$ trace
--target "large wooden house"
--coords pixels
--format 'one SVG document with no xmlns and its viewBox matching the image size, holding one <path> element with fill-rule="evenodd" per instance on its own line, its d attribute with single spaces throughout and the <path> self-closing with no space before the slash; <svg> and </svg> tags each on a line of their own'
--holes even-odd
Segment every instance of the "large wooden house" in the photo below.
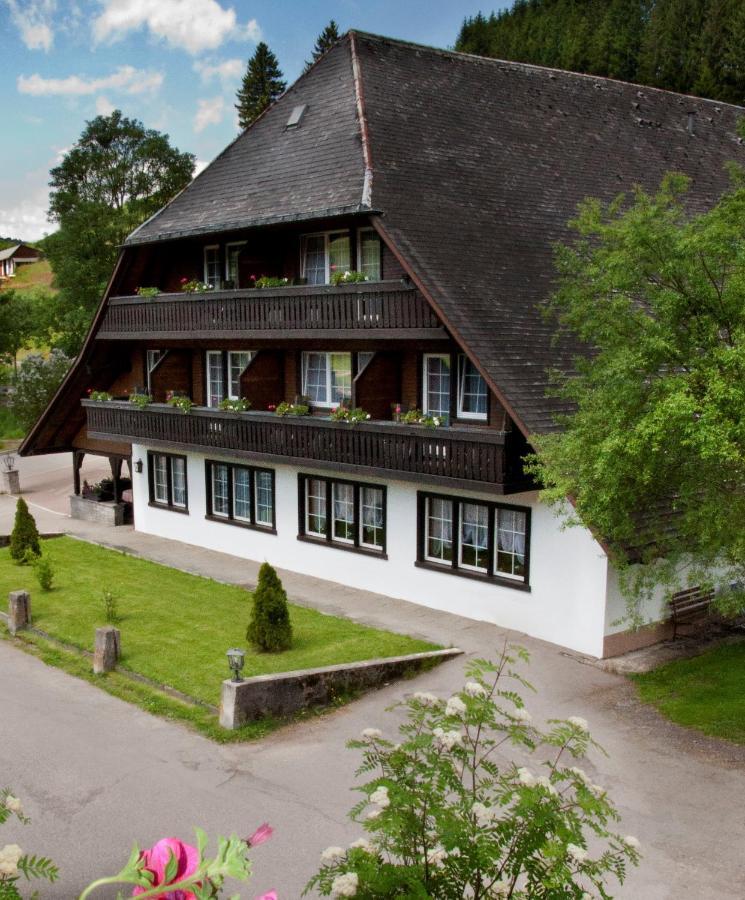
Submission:
<svg viewBox="0 0 745 900">
<path fill-rule="evenodd" d="M 596 537 L 580 527 L 564 531 L 522 470 L 531 435 L 554 427 L 557 402 L 547 397 L 548 367 L 569 366 L 574 347 L 556 343 L 539 307 L 553 287 L 553 243 L 568 237 L 567 222 L 586 195 L 609 198 L 639 182 L 653 189 L 671 168 L 692 176 L 691 207 L 707 208 L 727 186 L 726 161 L 743 156 L 735 126 L 740 108 L 600 78 L 462 55 L 351 31 L 167 206 L 129 235 L 77 363 L 22 447 L 24 455 L 75 450 L 76 470 L 84 452 L 130 463 L 135 528 L 509 627 L 596 656 L 614 653 L 662 631 L 632 634 L 617 622 L 624 609 L 613 567 Z M 330 417 L 338 406 L 363 408 L 370 417 L 354 424 Z M 440 422 L 438 428 L 400 420 L 414 409 Z M 281 403 L 308 405 L 310 415 L 278 415 Z M 195 401 L 189 413 L 165 402 L 179 392 Z M 250 400 L 250 412 L 219 408 L 230 398 Z M 335 274 L 363 272 L 364 282 L 333 284 Z M 141 409 L 127 400 L 131 393 L 147 393 L 153 402 Z M 192 280 L 210 285 L 205 293 L 184 293 L 181 287 Z M 86 399 L 93 390 L 111 392 L 113 402 Z M 261 289 L 262 277 L 288 281 Z M 155 287 L 158 296 L 143 296 L 138 289 Z"/>
</svg>

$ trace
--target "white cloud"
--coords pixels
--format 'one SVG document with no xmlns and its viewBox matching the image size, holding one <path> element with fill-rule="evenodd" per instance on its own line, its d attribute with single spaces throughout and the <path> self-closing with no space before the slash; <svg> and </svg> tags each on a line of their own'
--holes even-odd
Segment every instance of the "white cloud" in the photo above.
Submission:
<svg viewBox="0 0 745 900">
<path fill-rule="evenodd" d="M 261 33 L 257 22 L 254 18 L 244 25 L 239 25 L 234 8 L 223 8 L 217 0 L 115 0 L 98 0 L 103 8 L 92 24 L 94 42 L 99 43 L 119 41 L 131 31 L 145 27 L 155 37 L 193 54 L 218 48 L 228 39 L 257 41 Z"/>
<path fill-rule="evenodd" d="M 110 115 L 114 111 L 115 107 L 107 97 L 103 95 L 101 95 L 96 98 L 95 104 L 95 108 L 97 115 L 106 116 Z"/>
<path fill-rule="evenodd" d="M 16 204 L 6 202 L 0 205 L 0 235 L 18 237 L 28 240 L 36 240 L 56 228 L 47 221 L 48 192 L 46 188 L 42 187 L 17 200 Z M 8 197 L 7 192 L 4 197 Z"/>
<path fill-rule="evenodd" d="M 6 0 L 12 22 L 19 31 L 23 42 L 28 49 L 42 49 L 48 52 L 51 48 L 54 40 L 53 23 L 53 15 L 56 9 L 56 0 Z"/>
<path fill-rule="evenodd" d="M 197 159 L 195 161 L 195 165 L 193 177 L 198 176 L 209 164 L 208 160 Z"/>
<path fill-rule="evenodd" d="M 210 125 L 218 124 L 222 121 L 225 111 L 225 99 L 221 96 L 217 96 L 209 99 L 199 99 L 197 111 L 194 117 L 193 124 L 194 130 L 197 134 L 202 131 Z"/>
<path fill-rule="evenodd" d="M 202 82 L 207 83 L 218 78 L 221 82 L 229 84 L 238 80 L 242 75 L 245 69 L 245 63 L 240 59 L 227 59 L 223 62 L 195 61 L 193 66 L 194 70 L 200 75 Z"/>
<path fill-rule="evenodd" d="M 118 67 L 111 75 L 100 78 L 89 78 L 85 76 L 72 75 L 65 78 L 45 78 L 38 74 L 27 76 L 18 76 L 17 87 L 20 93 L 36 96 L 78 96 L 94 94 L 104 90 L 111 90 L 129 94 L 155 93 L 161 87 L 164 78 L 163 74 L 152 70 L 142 70 L 127 65 Z"/>
</svg>

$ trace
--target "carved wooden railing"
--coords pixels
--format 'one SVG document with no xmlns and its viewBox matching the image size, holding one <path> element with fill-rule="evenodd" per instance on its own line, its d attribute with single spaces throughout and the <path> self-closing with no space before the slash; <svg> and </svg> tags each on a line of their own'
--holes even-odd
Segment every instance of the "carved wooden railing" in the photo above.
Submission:
<svg viewBox="0 0 745 900">
<path fill-rule="evenodd" d="M 479 487 L 500 492 L 505 476 L 505 434 L 491 429 L 441 428 L 433 429 L 379 421 L 350 424 L 317 417 L 281 417 L 269 412 L 235 413 L 196 407 L 186 414 L 165 404 L 153 404 L 141 410 L 124 401 L 101 402 L 82 400 L 86 409 L 88 435 L 97 439 L 123 441 L 207 452 L 211 450 L 236 456 L 305 464 L 309 466 L 362 474 L 369 472 L 392 474 L 405 480 L 441 481 L 456 485 Z"/>
<path fill-rule="evenodd" d="M 166 337 L 185 338 L 202 335 L 220 337 L 242 334 L 272 337 L 291 336 L 304 332 L 319 336 L 345 331 L 375 332 L 380 335 L 444 337 L 445 333 L 432 309 L 416 288 L 395 281 L 328 286 L 295 286 L 276 289 L 258 289 L 210 292 L 201 294 L 161 294 L 153 298 L 134 296 L 110 298 L 97 337 L 105 339 L 140 339 Z"/>
</svg>

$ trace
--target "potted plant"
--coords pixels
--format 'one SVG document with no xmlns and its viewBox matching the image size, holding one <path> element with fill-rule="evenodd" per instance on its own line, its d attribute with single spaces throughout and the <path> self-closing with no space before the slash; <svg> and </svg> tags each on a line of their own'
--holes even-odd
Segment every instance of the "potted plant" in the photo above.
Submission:
<svg viewBox="0 0 745 900">
<path fill-rule="evenodd" d="M 5 454 L 1 457 L 2 463 L 2 475 L 3 491 L 13 495 L 21 494 L 20 485 L 20 475 L 19 471 L 16 467 L 16 457 L 12 454 Z"/>
</svg>

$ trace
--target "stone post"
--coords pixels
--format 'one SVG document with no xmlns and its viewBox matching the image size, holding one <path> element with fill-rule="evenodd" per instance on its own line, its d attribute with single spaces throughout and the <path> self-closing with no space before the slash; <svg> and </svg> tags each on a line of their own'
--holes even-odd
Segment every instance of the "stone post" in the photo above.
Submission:
<svg viewBox="0 0 745 900">
<path fill-rule="evenodd" d="M 3 492 L 13 495 L 17 495 L 21 493 L 20 484 L 20 472 L 16 469 L 9 470 L 4 470 L 2 474 Z"/>
<path fill-rule="evenodd" d="M 121 655 L 120 644 L 120 633 L 118 629 L 112 626 L 98 627 L 95 633 L 95 642 L 93 662 L 93 674 L 100 674 L 112 671 Z"/>
<path fill-rule="evenodd" d="M 219 713 L 219 723 L 222 728 L 233 730 L 243 723 L 240 720 L 240 712 L 236 702 L 236 687 L 244 682 L 235 682 L 229 679 L 222 681 L 222 686 Z"/>
<path fill-rule="evenodd" d="M 30 625 L 31 621 L 31 600 L 29 592 L 21 590 L 9 592 L 8 615 L 8 627 L 10 634 L 14 636 L 16 632 Z"/>
</svg>

